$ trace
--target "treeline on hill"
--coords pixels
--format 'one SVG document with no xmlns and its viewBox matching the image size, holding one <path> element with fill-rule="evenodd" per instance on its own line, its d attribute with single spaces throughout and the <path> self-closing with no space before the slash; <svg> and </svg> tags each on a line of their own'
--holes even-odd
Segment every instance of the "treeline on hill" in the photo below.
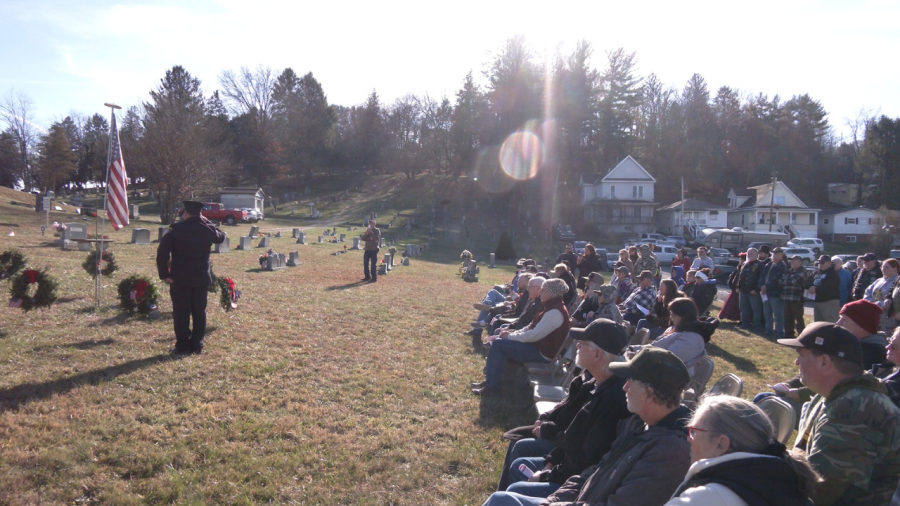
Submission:
<svg viewBox="0 0 900 506">
<path fill-rule="evenodd" d="M 879 185 L 870 205 L 900 208 L 900 195 L 890 190 L 900 185 L 900 119 L 861 116 L 853 120 L 851 139 L 834 139 L 824 106 L 806 94 L 789 98 L 745 94 L 725 85 L 712 93 L 703 77 L 695 73 L 680 90 L 666 85 L 654 74 L 638 75 L 636 55 L 621 49 L 607 53 L 602 69 L 595 67 L 593 47 L 587 42 L 578 43 L 570 55 L 556 55 L 548 65 L 537 60 L 522 37 L 509 39 L 483 71 L 487 85 L 480 86 L 470 71 L 453 98 L 407 95 L 385 105 L 374 90 L 362 104 L 349 107 L 328 103 L 326 92 L 311 72 L 301 76 L 289 67 L 278 73 L 268 68 L 222 72 L 219 91 L 204 97 L 200 81 L 179 65 L 170 69 L 147 101 L 123 112 L 118 123 L 130 177 L 144 177 L 159 198 L 163 221 L 169 219 L 173 204 L 191 192 L 210 193 L 218 186 L 246 184 L 302 187 L 304 179 L 316 173 L 402 173 L 411 178 L 426 171 L 456 176 L 471 170 L 480 153 L 497 148 L 510 133 L 530 128 L 548 144 L 547 167 L 559 167 L 559 181 L 574 187 L 582 174 L 603 174 L 629 153 L 636 157 L 658 180 L 656 201 L 665 204 L 679 199 L 679 179 L 684 177 L 692 197 L 720 199 L 728 189 L 762 184 L 775 174 L 798 193 L 824 203 L 828 181 Z M 104 116 L 67 117 L 39 136 L 28 122 L 31 107 L 26 98 L 11 95 L 2 103 L 9 127 L 0 135 L 0 184 L 11 185 L 21 178 L 30 186 L 54 190 L 69 182 L 103 181 L 106 159 L 108 123 Z"/>
</svg>

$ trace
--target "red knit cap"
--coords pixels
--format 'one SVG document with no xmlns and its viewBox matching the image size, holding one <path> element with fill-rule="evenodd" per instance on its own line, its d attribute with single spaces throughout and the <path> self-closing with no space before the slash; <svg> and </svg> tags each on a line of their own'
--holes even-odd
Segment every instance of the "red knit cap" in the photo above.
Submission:
<svg viewBox="0 0 900 506">
<path fill-rule="evenodd" d="M 880 321 L 883 311 L 878 305 L 863 299 L 845 304 L 840 311 L 840 315 L 845 315 L 861 327 L 872 334 L 878 333 L 880 326 Z"/>
</svg>

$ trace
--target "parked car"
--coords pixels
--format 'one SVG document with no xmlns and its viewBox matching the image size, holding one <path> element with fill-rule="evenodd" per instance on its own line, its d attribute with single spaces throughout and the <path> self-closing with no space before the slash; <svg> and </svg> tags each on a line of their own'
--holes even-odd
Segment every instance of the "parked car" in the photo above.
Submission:
<svg viewBox="0 0 900 506">
<path fill-rule="evenodd" d="M 836 255 L 832 255 L 832 259 L 833 258 L 837 257 L 841 259 L 843 263 L 843 267 L 847 269 L 852 271 L 857 268 L 857 264 L 856 260 L 859 255 L 853 254 L 838 254 Z M 894 258 L 900 258 L 899 256 Z"/>
<path fill-rule="evenodd" d="M 807 248 L 785 248 L 784 252 L 785 256 L 789 259 L 796 255 L 801 257 L 802 261 L 802 265 L 805 267 L 809 266 L 810 264 L 814 264 L 817 259 L 817 255 L 811 249 Z"/>
<path fill-rule="evenodd" d="M 575 241 L 575 236 L 574 231 L 570 225 L 557 224 L 553 230 L 554 237 L 562 241 Z"/>
<path fill-rule="evenodd" d="M 225 209 L 224 205 L 220 203 L 204 203 L 201 211 L 201 215 L 211 221 L 218 221 L 227 223 L 229 225 L 234 225 L 239 222 L 244 222 L 247 221 L 246 212 L 238 209 Z"/>
<path fill-rule="evenodd" d="M 890 253 L 890 258 L 895 258 L 900 259 L 900 250 L 891 250 Z"/>
<path fill-rule="evenodd" d="M 256 223 L 260 221 L 261 217 L 259 211 L 253 208 L 240 208 L 239 210 L 246 212 L 247 216 L 246 221 L 250 223 Z"/>
<path fill-rule="evenodd" d="M 813 251 L 817 256 L 825 251 L 824 241 L 823 243 L 822 239 L 817 238 L 797 237 L 789 241 L 786 246 L 792 247 L 807 248 Z"/>
<path fill-rule="evenodd" d="M 732 257 L 723 260 L 722 263 L 716 262 L 716 266 L 713 272 L 713 278 L 720 283 L 727 283 L 729 277 L 737 268 L 740 264 L 740 260 Z"/>
<path fill-rule="evenodd" d="M 724 260 L 733 257 L 732 253 L 728 249 L 720 248 L 711 248 L 708 252 L 710 256 L 714 259 L 715 263 L 718 264 L 720 259 Z"/>
<path fill-rule="evenodd" d="M 686 246 L 688 243 L 686 239 L 684 237 L 680 236 L 669 236 L 668 239 L 670 241 L 677 247 L 680 248 Z"/>
<path fill-rule="evenodd" d="M 671 264 L 676 257 L 677 253 L 679 249 L 674 246 L 668 245 L 657 245 L 659 244 L 653 246 L 653 250 L 658 259 L 660 263 L 667 264 Z"/>
<path fill-rule="evenodd" d="M 574 247 L 574 252 L 578 255 L 583 255 L 585 251 L 585 248 L 588 243 L 588 241 L 574 241 L 573 245 Z"/>
</svg>

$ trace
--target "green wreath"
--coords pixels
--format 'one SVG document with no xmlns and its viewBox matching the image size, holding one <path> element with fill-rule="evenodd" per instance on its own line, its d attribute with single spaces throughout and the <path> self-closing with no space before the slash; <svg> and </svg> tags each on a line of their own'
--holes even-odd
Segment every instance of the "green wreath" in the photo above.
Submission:
<svg viewBox="0 0 900 506">
<path fill-rule="evenodd" d="M 235 283 L 232 279 L 224 277 L 218 277 L 215 284 L 217 285 L 220 296 L 220 306 L 227 311 L 238 308 L 236 302 L 239 297 L 240 299 L 240 292 L 235 289 Z"/>
<path fill-rule="evenodd" d="M 103 252 L 102 261 L 104 265 L 100 272 L 103 276 L 113 276 L 111 275 L 119 269 L 113 252 L 108 250 Z M 94 278 L 97 276 L 98 252 L 97 250 L 92 250 L 87 257 L 82 266 L 85 271 Z"/>
<path fill-rule="evenodd" d="M 32 269 L 26 269 L 24 272 L 14 277 L 10 289 L 11 296 L 10 307 L 21 308 L 26 312 L 32 309 L 43 307 L 50 307 L 57 299 L 57 295 L 56 290 L 58 286 L 58 282 L 51 276 L 44 271 L 40 271 Z M 31 285 L 35 284 L 37 288 L 33 295 L 29 294 Z"/>
<path fill-rule="evenodd" d="M 159 293 L 156 287 L 151 280 L 145 277 L 137 275 L 132 275 L 119 283 L 118 288 L 120 307 L 124 310 L 130 313 L 138 312 L 139 314 L 146 315 L 157 309 Z"/>
<path fill-rule="evenodd" d="M 25 266 L 27 259 L 20 251 L 14 249 L 12 250 L 8 250 L 1 254 L 0 255 L 0 279 L 12 278 L 14 276 Z"/>
</svg>

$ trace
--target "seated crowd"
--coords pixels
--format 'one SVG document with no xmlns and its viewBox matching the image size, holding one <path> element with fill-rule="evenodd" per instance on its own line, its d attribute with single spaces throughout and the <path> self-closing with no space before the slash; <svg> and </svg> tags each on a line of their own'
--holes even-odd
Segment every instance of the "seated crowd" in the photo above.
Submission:
<svg viewBox="0 0 900 506">
<path fill-rule="evenodd" d="M 758 394 L 753 402 L 725 395 L 708 395 L 686 402 L 694 363 L 703 358 L 720 320 L 706 316 L 717 291 L 708 256 L 691 261 L 682 251 L 669 279 L 660 280 L 660 265 L 650 249 L 643 245 L 634 251 L 622 250 L 609 285 L 593 259 L 586 263 L 569 248 L 548 272 L 540 272 L 533 260 L 520 260 L 516 276 L 509 285 L 495 287 L 476 308 L 481 312 L 469 332 L 475 346 L 488 348 L 485 380 L 472 384 L 472 392 L 485 398 L 499 393 L 505 364 L 549 363 L 560 358 L 568 336 L 575 344 L 574 373 L 565 398 L 530 425 L 506 432 L 509 445 L 497 491 L 486 500 L 486 505 L 810 505 L 887 505 L 898 488 L 900 472 L 900 372 L 892 372 L 900 362 L 900 312 L 894 310 L 900 262 L 860 256 L 858 269 L 846 282 L 829 258 L 822 256 L 813 274 L 788 263 L 781 248 L 746 251 L 746 259 L 729 280 L 742 326 L 777 336 L 779 344 L 797 350 L 798 377 L 773 386 L 774 392 Z M 784 399 L 796 410 L 799 431 L 790 450 L 776 438 L 776 425 L 757 404 L 772 396 Z M 817 323 L 803 326 L 803 298 L 813 299 Z M 841 305 L 841 283 L 845 283 L 847 302 Z"/>
</svg>

